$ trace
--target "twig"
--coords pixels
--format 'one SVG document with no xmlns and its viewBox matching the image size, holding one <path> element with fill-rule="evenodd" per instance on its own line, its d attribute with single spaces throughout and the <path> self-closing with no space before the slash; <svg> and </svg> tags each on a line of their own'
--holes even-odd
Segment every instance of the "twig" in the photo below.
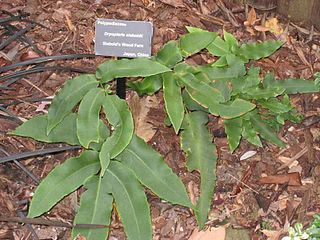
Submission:
<svg viewBox="0 0 320 240">
<path fill-rule="evenodd" d="M 295 161 L 299 159 L 301 157 L 306 153 L 307 153 L 308 149 L 309 148 L 305 147 L 293 157 L 289 160 L 291 161 L 289 161 L 278 168 L 277 171 L 278 172 L 289 166 Z"/>
<path fill-rule="evenodd" d="M 247 188 L 251 190 L 257 194 L 259 195 L 260 193 L 252 188 L 248 185 L 242 181 L 238 179 L 232 175 L 228 173 L 227 174 L 238 182 L 242 184 L 247 187 Z"/>
</svg>

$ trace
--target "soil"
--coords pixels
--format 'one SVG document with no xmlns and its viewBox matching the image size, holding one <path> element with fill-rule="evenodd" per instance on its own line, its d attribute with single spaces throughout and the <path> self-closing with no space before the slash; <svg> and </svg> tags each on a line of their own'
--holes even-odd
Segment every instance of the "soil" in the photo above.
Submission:
<svg viewBox="0 0 320 240">
<path fill-rule="evenodd" d="M 72 0 L 68 1 L 38 0 L 1 0 L 0 5 L 0 20 L 9 17 L 7 11 L 12 14 L 29 13 L 28 19 L 42 24 L 31 29 L 25 34 L 37 47 L 33 47 L 18 41 L 13 41 L 0 52 L 0 68 L 22 61 L 43 56 L 94 53 L 95 18 L 106 18 L 151 21 L 154 26 L 154 33 L 152 49 L 154 54 L 166 41 L 177 39 L 187 32 L 185 26 L 193 26 L 222 33 L 223 29 L 233 34 L 241 42 L 280 38 L 288 40 L 282 48 L 269 58 L 257 61 L 254 65 L 262 67 L 262 75 L 272 70 L 279 79 L 294 78 L 312 79 L 314 73 L 320 70 L 320 33 L 300 23 L 291 24 L 289 20 L 277 15 L 274 10 L 255 12 L 257 18 L 247 12 L 246 7 L 219 0 L 152 0 L 134 0 L 130 1 L 114 0 Z M 229 152 L 222 121 L 212 116 L 208 125 L 218 150 L 217 182 L 212 206 L 205 230 L 228 224 L 229 228 L 245 230 L 247 239 L 279 239 L 286 231 L 289 225 L 300 222 L 306 225 L 311 221 L 313 215 L 320 212 L 320 148 L 319 113 L 320 105 L 319 94 L 298 94 L 290 96 L 292 102 L 306 118 L 301 124 L 287 123 L 280 131 L 279 135 L 287 144 L 286 148 L 280 149 L 264 141 L 262 148 L 257 148 L 243 141 L 234 153 Z M 46 111 L 48 98 L 53 96 L 58 91 L 65 81 L 83 72 L 94 72 L 97 66 L 108 58 L 99 56 L 95 57 L 50 62 L 46 66 L 61 66 L 60 70 L 54 69 L 24 76 L 6 88 L 0 86 L 0 156 L 10 155 L 53 147 L 30 139 L 12 136 L 7 133 L 19 126 L 22 122 Z M 71 156 L 77 155 L 77 149 L 52 155 L 39 156 L 0 164 L 0 217 L 26 217 L 28 204 L 39 181 L 47 175 L 51 169 Z M 152 97 L 143 97 L 140 104 L 134 93 L 128 90 L 127 100 L 135 112 L 134 116 L 143 116 L 139 127 L 145 127 L 144 136 L 154 148 L 160 152 L 168 164 L 181 178 L 185 184 L 191 197 L 198 198 L 200 178 L 197 172 L 188 172 L 185 166 L 185 157 L 180 147 L 180 142 L 173 129 L 164 126 L 165 113 L 161 92 Z M 150 204 L 153 228 L 153 239 L 165 240 L 196 239 L 197 229 L 194 214 L 188 209 L 162 201 L 147 190 L 148 199 Z M 70 228 L 0 222 L 0 239 L 70 239 Z M 80 189 L 63 200 L 44 216 L 47 219 L 72 223 L 78 203 Z M 114 213 L 109 240 L 126 240 L 119 217 Z M 262 22 L 275 16 L 280 21 L 275 25 L 284 29 L 283 33 L 277 34 L 261 29 Z M 201 53 L 189 60 L 197 63 L 213 61 L 206 53 Z M 11 25 L 21 28 L 28 27 L 29 22 L 16 21 Z M 268 179 L 264 182 L 260 178 L 277 175 L 276 179 Z M 0 34 L 7 32 L 0 21 Z M 1 35 L 0 44 L 11 35 Z M 1 75 L 12 74 L 15 70 L 8 70 Z M 17 162 L 29 170 L 27 172 L 17 165 Z M 0 84 L 7 84 L 9 80 L 0 80 Z"/>
</svg>

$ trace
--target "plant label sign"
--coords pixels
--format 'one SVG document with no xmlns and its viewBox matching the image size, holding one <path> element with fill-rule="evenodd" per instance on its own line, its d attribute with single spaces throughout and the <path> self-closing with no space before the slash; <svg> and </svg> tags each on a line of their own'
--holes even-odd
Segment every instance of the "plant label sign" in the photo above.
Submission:
<svg viewBox="0 0 320 240">
<path fill-rule="evenodd" d="M 148 22 L 140 21 L 130 21 L 110 19 L 104 19 L 100 18 L 96 20 L 95 55 L 111 56 L 124 57 L 128 58 L 145 57 L 151 57 L 151 44 L 153 32 L 153 27 L 152 23 Z"/>
</svg>

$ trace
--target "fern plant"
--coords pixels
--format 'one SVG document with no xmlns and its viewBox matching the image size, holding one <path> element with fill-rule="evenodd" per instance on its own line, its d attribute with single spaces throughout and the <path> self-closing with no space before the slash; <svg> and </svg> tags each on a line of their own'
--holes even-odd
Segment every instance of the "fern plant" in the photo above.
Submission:
<svg viewBox="0 0 320 240">
<path fill-rule="evenodd" d="M 142 185 L 148 188 L 160 197 L 174 204 L 179 204 L 193 209 L 200 229 L 204 227 L 210 207 L 216 180 L 215 174 L 217 158 L 216 150 L 213 139 L 206 126 L 209 114 L 223 118 L 230 150 L 235 151 L 242 137 L 254 145 L 263 146 L 260 137 L 280 147 L 285 146 L 275 133 L 286 120 L 299 122 L 301 117 L 291 104 L 288 95 L 294 93 L 319 92 L 319 82 L 297 79 L 276 80 L 271 72 L 263 78 L 260 77 L 260 69 L 252 66 L 247 70 L 246 65 L 249 61 L 267 57 L 281 47 L 282 42 L 270 40 L 265 42 L 240 44 L 230 33 L 224 32 L 223 38 L 216 33 L 188 26 L 189 33 L 183 36 L 177 41 L 171 41 L 164 45 L 155 56 L 150 59 L 143 58 L 106 61 L 99 66 L 95 75 L 82 75 L 68 81 L 54 98 L 47 114 L 34 117 L 16 129 L 12 134 L 28 137 L 44 142 L 63 142 L 73 145 L 81 145 L 83 150 L 80 156 L 69 159 L 54 169 L 39 185 L 32 200 L 28 217 L 36 217 L 48 211 L 65 196 L 82 186 L 87 190 L 80 197 L 80 207 L 74 219 L 74 224 L 98 224 L 109 225 L 114 201 L 129 240 L 152 239 L 152 230 L 148 203 Z M 120 99 L 109 90 L 113 80 L 121 77 L 131 78 L 127 85 L 140 95 L 153 94 L 162 88 L 167 116 L 176 134 L 180 135 L 182 149 L 187 157 L 186 165 L 189 171 L 199 171 L 201 179 L 199 198 L 195 206 L 192 205 L 182 182 L 165 163 L 160 155 L 135 134 L 132 116 L 126 102 Z M 79 234 L 94 240 L 107 239 L 109 228 L 95 228 L 82 229 L 74 227 L 72 234 L 74 238 Z M 207 51 L 219 59 L 212 64 L 200 65 L 189 65 L 184 60 L 201 51 Z"/>
</svg>

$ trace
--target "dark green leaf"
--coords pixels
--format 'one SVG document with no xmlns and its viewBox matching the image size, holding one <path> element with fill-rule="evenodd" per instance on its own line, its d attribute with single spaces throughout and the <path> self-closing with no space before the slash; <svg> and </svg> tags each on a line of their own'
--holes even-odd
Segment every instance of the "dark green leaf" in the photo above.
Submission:
<svg viewBox="0 0 320 240">
<path fill-rule="evenodd" d="M 174 79 L 174 75 L 171 71 L 170 73 L 164 73 L 163 76 L 163 91 L 166 111 L 172 124 L 176 134 L 178 134 L 181 125 L 184 117 L 184 107 L 182 99 L 181 90 L 180 86 L 178 86 L 175 77 Z"/>
<path fill-rule="evenodd" d="M 212 104 L 209 108 L 210 113 L 217 116 L 220 116 L 226 119 L 229 119 L 238 117 L 252 110 L 256 107 L 255 104 L 239 98 L 238 98 L 233 101 L 226 104 Z"/>
<path fill-rule="evenodd" d="M 156 56 L 156 60 L 162 64 L 170 68 L 171 68 L 183 59 L 181 54 L 180 50 L 176 41 L 170 41 L 164 45 L 159 51 Z"/>
<path fill-rule="evenodd" d="M 141 139 L 134 135 L 131 141 L 127 148 L 116 158 L 126 165 L 131 169 L 142 184 L 146 186 L 150 189 L 157 195 L 162 198 L 174 204 L 178 204 L 186 206 L 192 208 L 191 204 L 184 186 L 180 179 L 172 171 L 167 165 L 159 153 L 154 150 Z"/>
<path fill-rule="evenodd" d="M 278 87 L 277 86 L 262 89 L 264 88 L 255 87 L 247 89 L 246 90 L 245 92 L 247 96 L 251 99 L 266 99 L 278 96 L 282 94 L 286 90 L 282 87 Z"/>
<path fill-rule="evenodd" d="M 186 115 L 185 119 L 186 123 L 186 128 L 181 135 L 181 147 L 188 157 L 187 166 L 189 171 L 198 170 L 200 173 L 201 178 L 200 191 L 200 196 L 197 204 L 195 213 L 198 221 L 199 228 L 202 229 L 207 219 L 214 191 L 216 179 L 216 165 L 217 157 L 215 145 L 212 142 L 212 137 L 205 125 L 207 123 L 208 119 L 206 114 L 201 112 L 193 112 Z"/>
<path fill-rule="evenodd" d="M 133 120 L 132 115 L 127 104 L 125 100 L 120 99 L 117 95 L 107 95 L 104 100 L 103 107 L 107 118 L 109 122 L 114 128 L 112 135 L 103 143 L 101 150 L 100 155 L 99 155 L 102 168 L 101 172 L 103 174 L 109 163 L 110 159 L 114 158 L 121 153 L 130 142 L 133 135 L 134 128 L 134 124 Z"/>
<path fill-rule="evenodd" d="M 76 126 L 76 119 L 77 115 L 74 113 L 69 113 L 48 135 L 46 134 L 47 126 L 48 121 L 47 120 L 48 115 L 42 115 L 36 116 L 24 123 L 12 132 L 10 133 L 19 136 L 30 137 L 38 141 L 50 143 L 54 143 L 63 142 L 67 143 L 71 145 L 79 145 L 79 143 L 76 132 L 77 131 Z"/>
<path fill-rule="evenodd" d="M 282 101 L 280 101 L 276 98 L 264 99 L 259 100 L 258 103 L 264 108 L 268 109 L 272 112 L 278 114 L 284 113 L 290 111 L 293 107 L 290 102 L 289 96 L 285 95 Z"/>
<path fill-rule="evenodd" d="M 223 56 L 228 54 L 229 52 L 230 54 L 230 47 L 228 43 L 224 41 L 221 37 L 217 36 L 211 44 L 207 46 L 207 49 L 212 55 L 217 56 Z"/>
<path fill-rule="evenodd" d="M 115 78 L 124 77 L 145 77 L 154 75 L 165 72 L 172 71 L 170 69 L 156 61 L 151 60 L 146 58 L 137 58 L 133 59 L 110 60 L 105 62 L 99 65 L 96 73 L 96 77 L 104 82 L 109 82 Z"/>
<path fill-rule="evenodd" d="M 287 94 L 304 93 L 309 93 L 318 92 L 320 91 L 320 87 L 316 85 L 314 81 L 302 79 L 287 79 L 285 80 L 279 80 L 274 82 L 274 86 L 276 87 L 280 87 L 285 89 L 285 93 Z"/>
<path fill-rule="evenodd" d="M 99 143 L 99 115 L 101 107 L 105 97 L 105 93 L 102 89 L 98 88 L 94 88 L 89 91 L 84 97 L 79 106 L 78 114 L 77 119 L 77 135 L 80 143 L 83 147 L 88 148 L 91 142 Z"/>
<path fill-rule="evenodd" d="M 89 148 L 94 150 L 96 151 L 100 151 L 102 146 L 102 145 L 106 139 L 106 138 L 110 136 L 110 131 L 109 129 L 100 118 L 99 123 L 99 142 L 97 143 L 92 142 L 89 147 Z"/>
<path fill-rule="evenodd" d="M 150 212 L 146 196 L 143 188 L 137 180 L 135 176 L 132 171 L 123 164 L 115 161 L 112 161 L 107 169 L 102 183 L 110 186 L 109 192 L 113 195 L 116 203 L 117 209 L 124 227 L 128 239 L 133 240 L 152 240 L 152 229 L 151 225 Z"/>
<path fill-rule="evenodd" d="M 237 53 L 244 56 L 249 59 L 253 59 L 256 60 L 270 56 L 273 53 L 284 44 L 280 41 L 269 40 L 259 43 L 251 43 L 243 44 L 240 48 Z"/>
<path fill-rule="evenodd" d="M 242 120 L 239 116 L 238 118 L 224 120 L 225 131 L 227 135 L 228 142 L 231 153 L 232 152 L 237 148 L 239 144 L 241 139 L 242 127 Z"/>
<path fill-rule="evenodd" d="M 231 34 L 224 30 L 224 39 L 225 41 L 228 45 L 231 51 L 232 52 L 236 52 L 236 51 L 238 48 L 238 42 L 236 38 Z"/>
<path fill-rule="evenodd" d="M 98 153 L 94 151 L 85 151 L 78 157 L 74 157 L 67 160 L 63 163 L 52 170 L 48 175 L 40 184 L 37 188 L 32 199 L 28 215 L 31 218 L 39 216 L 51 209 L 52 207 L 64 197 L 78 188 L 84 183 L 87 178 L 97 173 L 100 168 L 99 163 L 98 157 Z"/>
<path fill-rule="evenodd" d="M 94 176 L 89 178 L 85 183 L 86 192 L 82 193 L 80 200 L 80 206 L 75 217 L 74 221 L 74 225 L 79 224 L 94 224 L 109 225 L 111 216 L 112 209 L 113 197 L 109 194 L 107 192 L 101 182 L 101 178 L 98 176 Z M 73 240 L 77 235 L 80 235 L 86 237 L 86 240 L 105 240 L 108 236 L 109 228 L 74 228 L 72 232 L 72 236 Z"/>
<path fill-rule="evenodd" d="M 243 138 L 247 140 L 250 143 L 257 146 L 262 147 L 262 144 L 260 139 L 257 133 L 253 127 L 250 121 L 248 120 L 243 120 L 242 123 L 243 128 L 242 133 Z"/>
<path fill-rule="evenodd" d="M 181 52 L 183 57 L 187 57 L 196 53 L 197 53 L 208 46 L 216 37 L 217 35 L 216 33 L 203 31 L 198 31 L 200 32 L 196 32 L 190 33 L 185 35 L 180 38 L 180 46 Z"/>
<path fill-rule="evenodd" d="M 180 74 L 176 74 L 176 78 L 185 86 L 187 91 L 193 100 L 194 100 L 204 107 L 208 108 L 210 106 L 219 102 L 223 102 L 224 98 L 222 94 L 216 89 L 212 87 L 208 84 L 204 82 L 199 80 L 193 75 L 189 73 L 184 75 Z"/>
<path fill-rule="evenodd" d="M 187 108 L 188 110 L 195 111 L 193 110 L 201 111 L 209 113 L 208 111 L 209 110 L 205 108 L 200 105 L 191 98 L 187 91 L 184 90 L 182 93 L 183 100 L 184 104 Z"/>
<path fill-rule="evenodd" d="M 70 114 L 72 110 L 80 101 L 89 90 L 98 86 L 98 82 L 94 76 L 95 75 L 81 75 L 72 79 L 67 81 L 63 87 L 53 99 L 48 111 L 48 119 L 47 134 L 49 134 L 53 128 L 57 126 L 65 117 L 66 115 Z"/>
<path fill-rule="evenodd" d="M 285 145 L 278 137 L 276 133 L 265 123 L 257 113 L 252 113 L 250 116 L 250 120 L 253 127 L 260 135 L 260 136 L 266 140 L 271 142 L 280 147 L 284 147 Z"/>
<path fill-rule="evenodd" d="M 220 58 L 215 61 L 212 65 L 214 67 L 224 67 L 228 65 L 226 58 L 226 56 L 221 56 Z"/>
<path fill-rule="evenodd" d="M 135 82 L 131 81 L 127 82 L 128 87 L 129 87 L 138 93 L 139 96 L 146 94 L 151 95 L 155 93 L 161 89 L 163 82 L 163 80 L 161 74 L 157 74 L 157 75 L 150 76 L 145 78 L 141 81 Z"/>
</svg>

